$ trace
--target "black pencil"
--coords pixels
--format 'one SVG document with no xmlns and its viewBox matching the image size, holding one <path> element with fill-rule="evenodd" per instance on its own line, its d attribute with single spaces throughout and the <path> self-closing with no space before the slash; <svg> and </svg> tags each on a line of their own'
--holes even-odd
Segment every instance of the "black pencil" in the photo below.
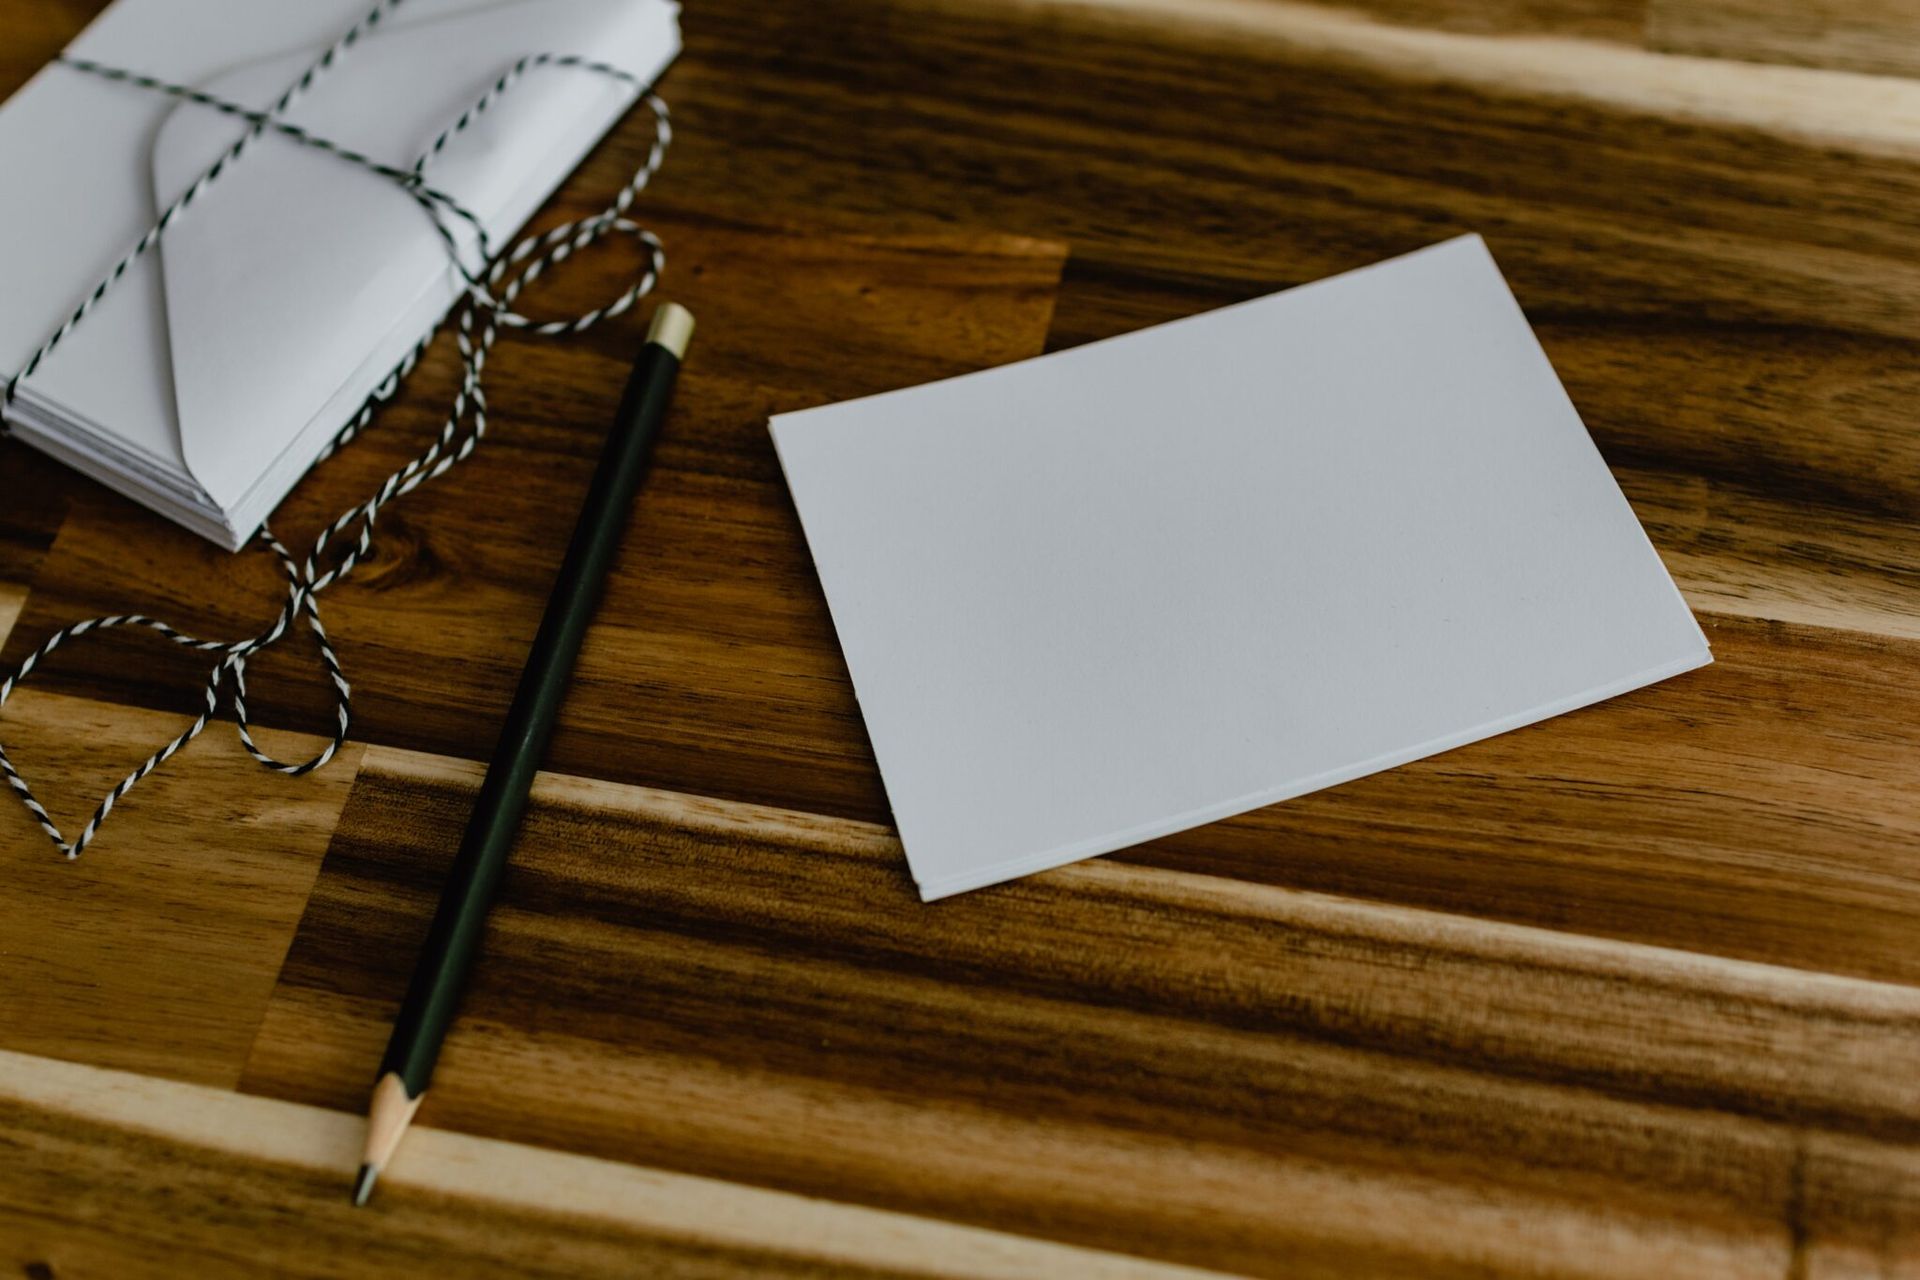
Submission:
<svg viewBox="0 0 1920 1280">
<path fill-rule="evenodd" d="M 669 302 L 655 312 L 647 340 L 635 364 L 446 885 L 391 1035 L 369 1107 L 365 1154 L 352 1192 L 355 1205 L 364 1204 L 422 1100 L 481 938 L 490 905 L 511 848 L 585 634 L 600 597 L 605 574 L 624 534 L 630 505 L 648 469 L 653 448 L 694 323 L 690 313 Z"/>
</svg>

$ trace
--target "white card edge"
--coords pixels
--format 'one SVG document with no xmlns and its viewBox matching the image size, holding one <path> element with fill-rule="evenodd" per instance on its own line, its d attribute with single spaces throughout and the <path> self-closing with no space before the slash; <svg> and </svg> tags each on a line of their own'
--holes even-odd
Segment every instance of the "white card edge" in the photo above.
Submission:
<svg viewBox="0 0 1920 1280">
<path fill-rule="evenodd" d="M 933 882 L 915 881 L 923 902 L 929 902 L 1117 851 L 1365 777 L 1587 707 L 1711 664 L 1714 658 L 1703 633 L 1698 651 L 1614 682 L 1454 734 L 1268 790 L 1257 792 L 1174 817 L 1082 841 L 1070 847 L 1022 857 Z M 911 870 L 911 849 L 906 856 Z"/>
</svg>

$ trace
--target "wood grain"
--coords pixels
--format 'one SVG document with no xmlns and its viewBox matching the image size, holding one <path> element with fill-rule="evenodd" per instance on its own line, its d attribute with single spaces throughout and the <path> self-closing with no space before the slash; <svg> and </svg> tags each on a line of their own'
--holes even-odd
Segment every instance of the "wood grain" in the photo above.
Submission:
<svg viewBox="0 0 1920 1280">
<path fill-rule="evenodd" d="M 286 789 L 273 787 L 228 731 L 218 729 L 124 800 L 112 819 L 120 838 L 75 862 L 65 862 L 19 804 L 0 805 L 0 998 L 0 1049 L 33 1053 L 230 1087 L 235 1083 L 350 787 L 361 749 L 351 745 L 333 768 Z M 76 831 L 108 788 L 192 718 L 51 695 L 28 688 L 8 702 L 5 719 L 8 753 L 28 779 L 42 781 L 56 820 Z M 312 755 L 321 741 L 268 732 L 261 740 L 266 749 Z"/>
<path fill-rule="evenodd" d="M 359 1125 L 347 1114 L 0 1052 L 0 1119 L 9 1134 L 10 1177 L 0 1185 L 0 1229 L 17 1275 L 61 1277 L 435 1275 L 542 1277 L 888 1276 L 1010 1278 L 1070 1274 L 1102 1280 L 1176 1280 L 1199 1272 L 648 1169 L 416 1128 L 370 1209 L 353 1209 L 341 1193 L 339 1170 L 358 1153 Z M 183 1225 L 214 1217 L 222 1224 L 218 1237 L 199 1237 Z"/>
<path fill-rule="evenodd" d="M 8 11 L 8 40 L 0 49 L 0 93 L 11 94 L 67 43 L 104 6 L 101 0 L 37 0 L 36 4 L 10 4 Z"/>
<path fill-rule="evenodd" d="M 24 604 L 27 592 L 25 588 L 14 584 L 0 583 L 0 645 L 4 643 L 13 623 Z"/>
<path fill-rule="evenodd" d="M 1359 0 L 1338 7 L 1356 10 L 1373 17 L 1416 28 L 1478 33 L 1550 33 L 1636 44 L 1643 42 L 1648 0 Z"/>
<path fill-rule="evenodd" d="M 1656 1254 L 1667 1276 L 1787 1269 L 1790 1254 L 1907 1248 L 1879 1234 L 1920 1206 L 1920 991 L 1117 863 L 1095 862 L 923 908 L 885 828 L 568 778 L 544 778 L 466 1007 L 421 1118 L 437 1126 L 671 1168 L 1249 1273 L 1351 1275 L 1419 1268 L 1423 1274 L 1639 1275 Z M 376 1059 L 477 771 L 461 762 L 371 751 L 256 1044 L 244 1088 L 344 1108 L 358 1101 Z"/>
<path fill-rule="evenodd" d="M 1116 855 L 1160 866 L 1398 901 L 1799 967 L 1904 982 L 1920 980 L 1904 939 L 1920 917 L 1915 851 L 1920 845 L 1920 803 L 1897 782 L 1913 757 L 1917 649 L 1910 642 L 1707 615 L 1703 620 L 1717 660 L 1712 668 L 1567 716 L 1345 786 Z"/>
<path fill-rule="evenodd" d="M 0 493 L 6 500 L 0 503 L 0 581 L 21 585 L 30 581 L 66 514 L 71 493 L 87 484 L 58 464 L 10 440 L 0 439 Z"/>
<path fill-rule="evenodd" d="M 1786 6 L 1766 0 L 1650 0 L 1647 17 L 1648 39 L 1656 47 L 1691 53 L 1907 76 L 1920 76 L 1920 5 L 1913 0 L 1813 0 Z"/>
<path fill-rule="evenodd" d="M 1686 551 L 1711 607 L 1758 616 L 1906 629 L 1919 557 L 1912 521 L 1920 463 L 1905 411 L 1920 383 L 1911 345 L 1920 288 L 1906 244 L 1915 206 L 1920 86 L 1792 69 L 1712 65 L 1623 50 L 1607 53 L 1445 33 L 1405 33 L 1283 5 L 1228 3 L 1203 10 L 1149 5 L 1044 8 L 1056 20 L 984 59 L 996 5 L 931 5 L 857 50 L 824 32 L 859 26 L 860 4 L 818 27 L 797 20 L 779 28 L 780 59 L 738 34 L 751 22 L 715 22 L 682 79 L 691 177 L 715 203 L 750 177 L 836 193 L 866 216 L 901 222 L 959 217 L 1073 242 L 1052 341 L 1080 342 L 1268 291 L 1474 228 L 1486 233 L 1609 461 L 1632 472 L 1630 493 L 1675 552 Z M 851 80 L 912 106 L 835 133 L 786 108 L 820 83 Z M 1674 117 L 1680 94 L 1696 95 L 1698 115 Z M 1046 93 L 1067 78 L 1079 88 L 1069 100 Z"/>
<path fill-rule="evenodd" d="M 770 413 L 902 386 L 1039 352 L 1063 255 L 1058 245 L 998 236 L 839 236 L 656 211 L 648 219 L 669 244 L 672 293 L 698 315 L 701 329 L 623 555 L 616 565 L 549 757 L 557 769 L 733 795 L 800 794 L 827 806 L 874 814 L 884 805 L 825 607 L 765 426 Z M 356 733 L 362 740 L 475 757 L 487 754 L 539 618 L 637 337 L 629 325 L 575 344 L 503 344 L 492 362 L 494 432 L 470 463 L 385 513 L 374 557 L 325 601 L 327 623 L 356 686 Z M 208 635 L 243 636 L 262 627 L 282 595 L 271 555 L 229 556 L 111 496 L 88 492 L 61 527 L 6 656 L 15 661 L 57 625 L 94 614 L 138 609 Z M 304 483 L 275 522 L 283 537 L 318 529 L 431 440 L 455 371 L 446 345 L 385 423 Z M 53 689 L 144 704 L 176 705 L 206 664 L 145 637 L 108 637 L 64 652 L 45 677 Z M 305 639 L 263 659 L 251 681 L 257 719 L 321 732 L 334 714 Z M 578 259 L 533 306 L 583 310 L 607 289 Z"/>
<path fill-rule="evenodd" d="M 1164 1265 L 1304 1276 L 1893 1276 L 1920 1269 L 1920 978 L 1911 942 L 1920 920 L 1920 433 L 1920 264 L 1920 80 L 1858 73 L 1808 26 L 1887 30 L 1885 57 L 1902 58 L 1894 0 L 1666 3 L 1635 0 L 825 0 L 808 7 L 707 0 L 684 14 L 688 49 L 665 82 L 679 141 L 643 213 L 668 244 L 665 292 L 700 314 L 701 333 L 446 1065 L 375 1226 L 343 1207 L 356 1111 L 640 327 L 637 319 L 564 344 L 503 343 L 493 366 L 494 434 L 471 464 L 391 510 L 375 560 L 329 598 L 329 622 L 356 684 L 364 759 L 295 784 L 257 772 L 215 735 L 150 784 L 78 868 L 62 867 L 17 812 L 1 816 L 0 1243 L 27 1275 L 445 1270 L 481 1274 L 1151 1274 Z M 915 902 L 825 609 L 764 431 L 767 414 L 1019 359 L 1272 291 L 1469 230 L 1485 233 L 1609 463 L 1715 644 L 1714 667 L 1571 716 L 1110 858 L 928 907 Z M 0 646 L 13 662 L 62 621 L 135 606 L 219 635 L 252 630 L 280 592 L 265 557 L 222 555 L 17 447 L 0 443 Z M 202 665 L 168 648 L 110 640 L 69 651 L 0 724 L 66 818 L 180 720 Z M 433 433 L 455 372 L 442 348 L 370 435 L 308 478 L 275 526 L 304 538 Z M 19 83 L 96 5 L 1 0 L 0 89 Z M 281 732 L 323 729 L 326 703 L 308 656 L 290 643 L 255 678 L 260 717 Z M 639 260 L 619 246 L 569 264 L 527 307 L 561 314 L 600 302 Z M 593 155 L 544 219 L 593 209 L 647 145 L 634 120 Z M 6 1055 L 9 1049 L 134 1069 L 141 1079 Z"/>
</svg>

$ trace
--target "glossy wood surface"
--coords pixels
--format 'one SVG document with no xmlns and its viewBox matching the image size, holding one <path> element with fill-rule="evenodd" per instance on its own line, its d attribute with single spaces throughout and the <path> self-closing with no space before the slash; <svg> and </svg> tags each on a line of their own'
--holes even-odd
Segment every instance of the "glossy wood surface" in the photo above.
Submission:
<svg viewBox="0 0 1920 1280">
<path fill-rule="evenodd" d="M 1647 34 L 1656 47 L 1757 61 L 1846 68 L 1861 71 L 1903 75 L 1920 75 L 1920 42 L 1913 37 L 1920 28 L 1920 5 L 1913 0 L 1815 0 L 1788 8 L 1766 0 L 1651 0 Z"/>
<path fill-rule="evenodd" d="M 679 139 L 643 215 L 669 248 L 664 292 L 698 314 L 701 329 L 457 1031 L 415 1134 L 367 1213 L 344 1205 L 357 1112 L 644 320 L 556 343 L 504 340 L 490 372 L 495 431 L 471 462 L 390 509 L 372 561 L 325 602 L 356 696 L 354 749 L 297 783 L 259 772 L 220 725 L 129 799 L 82 861 L 64 865 L 16 805 L 0 805 L 0 1250 L 20 1274 L 1143 1275 L 1878 1276 L 1920 1274 L 1920 598 L 1920 215 L 1920 83 L 1800 37 L 1813 10 L 1760 0 L 1375 0 L 1323 9 L 1274 0 L 827 0 L 807 7 L 701 0 L 684 15 L 688 50 L 664 83 Z M 914 898 L 825 607 L 764 430 L 767 415 L 1014 360 L 1268 292 L 1468 230 L 1486 234 L 1599 445 L 1714 644 L 1716 665 L 1603 705 L 1262 812 L 930 907 Z M 279 599 L 270 558 L 220 553 L 17 446 L 0 444 L 0 636 L 10 665 L 64 621 L 137 609 L 222 637 L 256 630 Z M 201 663 L 150 641 L 76 644 L 0 716 L 0 736 L 66 823 L 189 716 Z M 305 481 L 274 525 L 303 541 L 431 437 L 457 368 L 442 346 L 375 430 Z M 329 712 L 310 654 L 290 641 L 250 678 L 270 747 L 309 751 Z M 0 90 L 15 86 L 97 7 L 1 0 Z M 637 259 L 618 247 L 567 265 L 527 306 L 563 314 L 592 306 Z M 593 209 L 645 146 L 636 118 L 591 157 L 543 220 Z M 1913 43 L 1920 29 L 1892 0 L 1819 4 L 1840 23 Z"/>
</svg>

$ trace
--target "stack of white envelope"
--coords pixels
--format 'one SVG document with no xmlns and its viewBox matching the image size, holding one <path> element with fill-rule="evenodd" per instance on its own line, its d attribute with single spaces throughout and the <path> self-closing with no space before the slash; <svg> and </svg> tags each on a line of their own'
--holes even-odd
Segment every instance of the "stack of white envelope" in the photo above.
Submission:
<svg viewBox="0 0 1920 1280">
<path fill-rule="evenodd" d="M 21 382 L 8 422 L 21 439 L 227 548 L 241 547 L 364 401 L 455 302 L 462 288 L 443 240 L 420 205 L 388 179 L 271 133 L 221 176 L 34 373 Z M 0 256 L 0 380 L 16 372 L 169 205 L 249 127 L 242 119 L 55 62 L 0 108 Z M 284 118 L 311 133 L 405 169 L 515 61 L 529 54 L 575 55 L 609 63 L 649 85 L 679 52 L 678 5 L 663 0 L 407 0 L 298 100 Z M 117 0 L 70 46 L 70 55 L 199 88 L 255 109 L 267 109 L 322 51 L 368 12 L 371 0 Z M 504 245 L 637 98 L 637 86 L 579 69 L 545 66 L 532 71 L 433 162 L 428 181 L 478 216 L 496 250 Z M 453 217 L 470 268 L 479 261 L 475 235 Z"/>
</svg>

